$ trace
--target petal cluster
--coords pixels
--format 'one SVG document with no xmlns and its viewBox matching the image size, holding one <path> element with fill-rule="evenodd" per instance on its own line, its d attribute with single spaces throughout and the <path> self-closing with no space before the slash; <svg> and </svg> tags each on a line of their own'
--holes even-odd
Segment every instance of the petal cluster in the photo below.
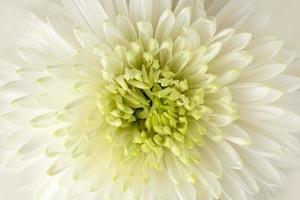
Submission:
<svg viewBox="0 0 300 200">
<path fill-rule="evenodd" d="M 27 186 L 35 189 L 33 200 L 58 199 L 92 200 L 96 199 L 195 200 L 251 200 L 259 194 L 269 198 L 272 191 L 281 184 L 281 170 L 293 166 L 299 152 L 299 143 L 295 136 L 300 130 L 300 117 L 284 102 L 297 98 L 296 92 L 300 87 L 300 79 L 292 74 L 289 66 L 295 58 L 293 53 L 283 48 L 284 43 L 274 36 L 266 34 L 263 29 L 267 22 L 255 10 L 254 1 L 236 0 L 213 1 L 185 0 L 89 0 L 63 0 L 64 9 L 55 4 L 49 6 L 56 14 L 49 14 L 48 22 L 35 18 L 31 20 L 30 38 L 19 51 L 25 63 L 16 66 L 5 61 L 0 62 L 1 81 L 0 90 L 1 99 L 0 122 L 3 138 L 1 142 L 1 161 L 11 168 L 15 167 Z"/>
</svg>

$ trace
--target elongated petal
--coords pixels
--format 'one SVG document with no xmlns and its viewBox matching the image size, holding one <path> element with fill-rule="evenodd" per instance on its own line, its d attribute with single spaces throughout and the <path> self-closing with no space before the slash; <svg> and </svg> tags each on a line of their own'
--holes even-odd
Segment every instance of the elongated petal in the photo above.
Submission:
<svg viewBox="0 0 300 200">
<path fill-rule="evenodd" d="M 252 143 L 252 139 L 247 132 L 240 127 L 236 125 L 232 124 L 224 128 L 224 138 L 231 142 L 235 143 L 239 145 L 250 145 Z"/>
<path fill-rule="evenodd" d="M 103 32 L 100 25 L 101 24 L 108 18 L 107 14 L 98 0 L 93 0 L 86 2 L 82 0 L 63 0 L 63 2 L 66 8 L 70 13 L 75 22 L 77 22 L 79 26 L 89 29 L 99 36 L 103 36 Z"/>
<path fill-rule="evenodd" d="M 169 36 L 172 30 L 175 23 L 175 18 L 173 14 L 170 10 L 166 10 L 161 16 L 159 19 L 156 30 L 155 35 L 155 39 L 156 37 L 159 41 L 163 41 L 166 40 Z"/>
<path fill-rule="evenodd" d="M 214 148 L 217 155 L 221 155 L 219 156 L 218 156 L 221 161 L 223 166 L 226 167 L 228 167 L 234 169 L 241 169 L 243 166 L 243 162 L 239 155 L 236 151 L 230 144 L 225 141 L 224 141 L 213 144 L 212 148 Z"/>
<path fill-rule="evenodd" d="M 257 179 L 261 182 L 267 184 L 274 185 L 280 185 L 281 183 L 281 178 L 277 170 L 268 160 L 256 155 L 254 151 L 247 150 L 243 150 L 239 153 L 241 153 L 242 157 L 245 161 L 247 163 L 247 167 L 246 167 L 255 177 Z"/>
<path fill-rule="evenodd" d="M 152 0 L 147 1 L 139 0 L 131 0 L 129 6 L 129 11 L 131 19 L 135 22 L 140 21 L 150 21 L 152 20 L 152 16 L 153 2 Z"/>
<path fill-rule="evenodd" d="M 283 72 L 287 67 L 287 65 L 283 64 L 267 64 L 269 65 L 264 65 L 264 66 L 253 69 L 251 69 L 243 74 L 243 81 L 254 82 L 262 82 L 273 78 L 276 77 Z"/>
</svg>

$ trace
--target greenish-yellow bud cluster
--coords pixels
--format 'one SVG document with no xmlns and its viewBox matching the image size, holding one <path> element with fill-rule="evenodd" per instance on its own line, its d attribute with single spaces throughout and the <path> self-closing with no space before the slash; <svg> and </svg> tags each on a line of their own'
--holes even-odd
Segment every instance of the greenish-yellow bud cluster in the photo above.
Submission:
<svg viewBox="0 0 300 200">
<path fill-rule="evenodd" d="M 145 48 L 140 42 L 132 43 L 129 48 L 117 47 L 115 49 L 119 57 L 123 57 L 123 61 L 119 63 L 121 68 L 116 67 L 113 73 L 107 73 L 108 80 L 103 91 L 98 93 L 98 108 L 105 118 L 107 123 L 113 127 L 106 136 L 109 141 L 114 145 L 118 147 L 124 148 L 124 153 L 129 159 L 141 153 L 148 155 L 152 155 L 154 162 L 154 167 L 159 168 L 159 163 L 165 152 L 169 151 L 183 162 L 187 164 L 190 160 L 183 152 L 187 149 L 191 149 L 198 145 L 204 145 L 203 136 L 205 133 L 205 127 L 201 125 L 201 119 L 208 115 L 213 111 L 205 104 L 206 92 L 212 93 L 218 87 L 213 83 L 214 77 L 206 73 L 208 67 L 203 67 L 203 83 L 196 87 L 194 83 L 192 87 L 189 86 L 189 81 L 178 73 L 178 63 L 167 62 L 161 51 L 158 43 L 151 40 Z M 183 59 L 190 59 L 190 51 L 180 53 L 184 58 L 178 58 L 179 65 Z"/>
</svg>

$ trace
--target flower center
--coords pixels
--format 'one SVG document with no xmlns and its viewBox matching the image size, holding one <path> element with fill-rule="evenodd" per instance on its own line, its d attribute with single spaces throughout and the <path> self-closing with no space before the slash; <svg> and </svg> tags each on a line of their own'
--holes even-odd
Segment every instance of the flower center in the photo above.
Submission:
<svg viewBox="0 0 300 200">
<path fill-rule="evenodd" d="M 107 81 L 105 87 L 98 94 L 97 104 L 99 111 L 103 114 L 106 124 L 112 129 L 106 133 L 106 137 L 112 145 L 122 149 L 124 155 L 121 159 L 130 159 L 139 155 L 144 155 L 146 159 L 150 159 L 150 163 L 154 163 L 154 167 L 159 168 L 164 154 L 169 151 L 183 162 L 187 163 L 191 161 L 189 150 L 194 148 L 195 146 L 204 144 L 203 137 L 206 131 L 205 126 L 200 123 L 206 120 L 212 111 L 207 105 L 206 98 L 216 91 L 215 77 L 207 73 L 207 69 L 204 65 L 197 73 L 200 78 L 196 85 L 193 78 L 187 79 L 181 74 L 183 74 L 181 65 L 187 60 L 195 61 L 188 56 L 192 53 L 185 51 L 181 51 L 172 57 L 172 48 L 165 49 L 166 44 L 158 44 L 153 45 L 153 40 L 146 44 L 142 44 L 137 42 L 125 47 L 117 46 L 109 57 L 105 57 L 103 63 L 111 63 L 104 71 L 103 75 Z"/>
<path fill-rule="evenodd" d="M 179 154 L 178 150 L 172 141 L 176 140 L 180 142 L 184 142 L 188 126 L 188 116 L 192 117 L 198 120 L 204 112 L 201 106 L 204 102 L 204 92 L 201 90 L 191 96 L 188 93 L 188 85 L 186 80 L 177 80 L 175 74 L 166 67 L 161 67 L 156 59 L 150 59 L 151 61 L 139 68 L 125 69 L 125 73 L 116 77 L 113 82 L 105 87 L 112 96 L 113 101 L 110 109 L 106 115 L 106 119 L 109 124 L 113 126 L 123 128 L 137 126 L 139 134 L 135 135 L 132 142 L 142 144 L 142 150 L 147 154 L 154 146 L 163 146 L 171 149 L 174 154 Z M 144 57 L 148 56 L 145 53 Z"/>
</svg>

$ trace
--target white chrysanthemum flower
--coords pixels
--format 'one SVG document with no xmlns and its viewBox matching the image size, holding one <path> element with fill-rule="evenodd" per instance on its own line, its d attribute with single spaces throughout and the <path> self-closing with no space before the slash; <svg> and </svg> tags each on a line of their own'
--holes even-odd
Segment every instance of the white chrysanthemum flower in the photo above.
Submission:
<svg viewBox="0 0 300 200">
<path fill-rule="evenodd" d="M 275 36 L 264 34 L 263 30 L 269 19 L 265 13 L 260 14 L 255 11 L 255 1 L 237 0 L 208 0 L 204 2 L 196 0 L 63 0 L 64 10 L 58 4 L 50 7 L 51 12 L 47 22 L 34 18 L 30 33 L 31 38 L 19 51 L 25 62 L 19 66 L 2 61 L 0 65 L 1 75 L 1 116 L 0 120 L 1 134 L 2 163 L 16 169 L 27 188 L 33 188 L 33 200 L 97 200 L 102 199 L 121 200 L 252 200 L 259 193 L 268 198 L 281 183 L 282 170 L 293 166 L 298 154 L 299 144 L 294 134 L 300 131 L 300 118 L 285 103 L 297 98 L 296 92 L 300 87 L 300 80 L 288 66 L 295 58 L 294 53 L 283 48 L 284 43 Z"/>
</svg>

